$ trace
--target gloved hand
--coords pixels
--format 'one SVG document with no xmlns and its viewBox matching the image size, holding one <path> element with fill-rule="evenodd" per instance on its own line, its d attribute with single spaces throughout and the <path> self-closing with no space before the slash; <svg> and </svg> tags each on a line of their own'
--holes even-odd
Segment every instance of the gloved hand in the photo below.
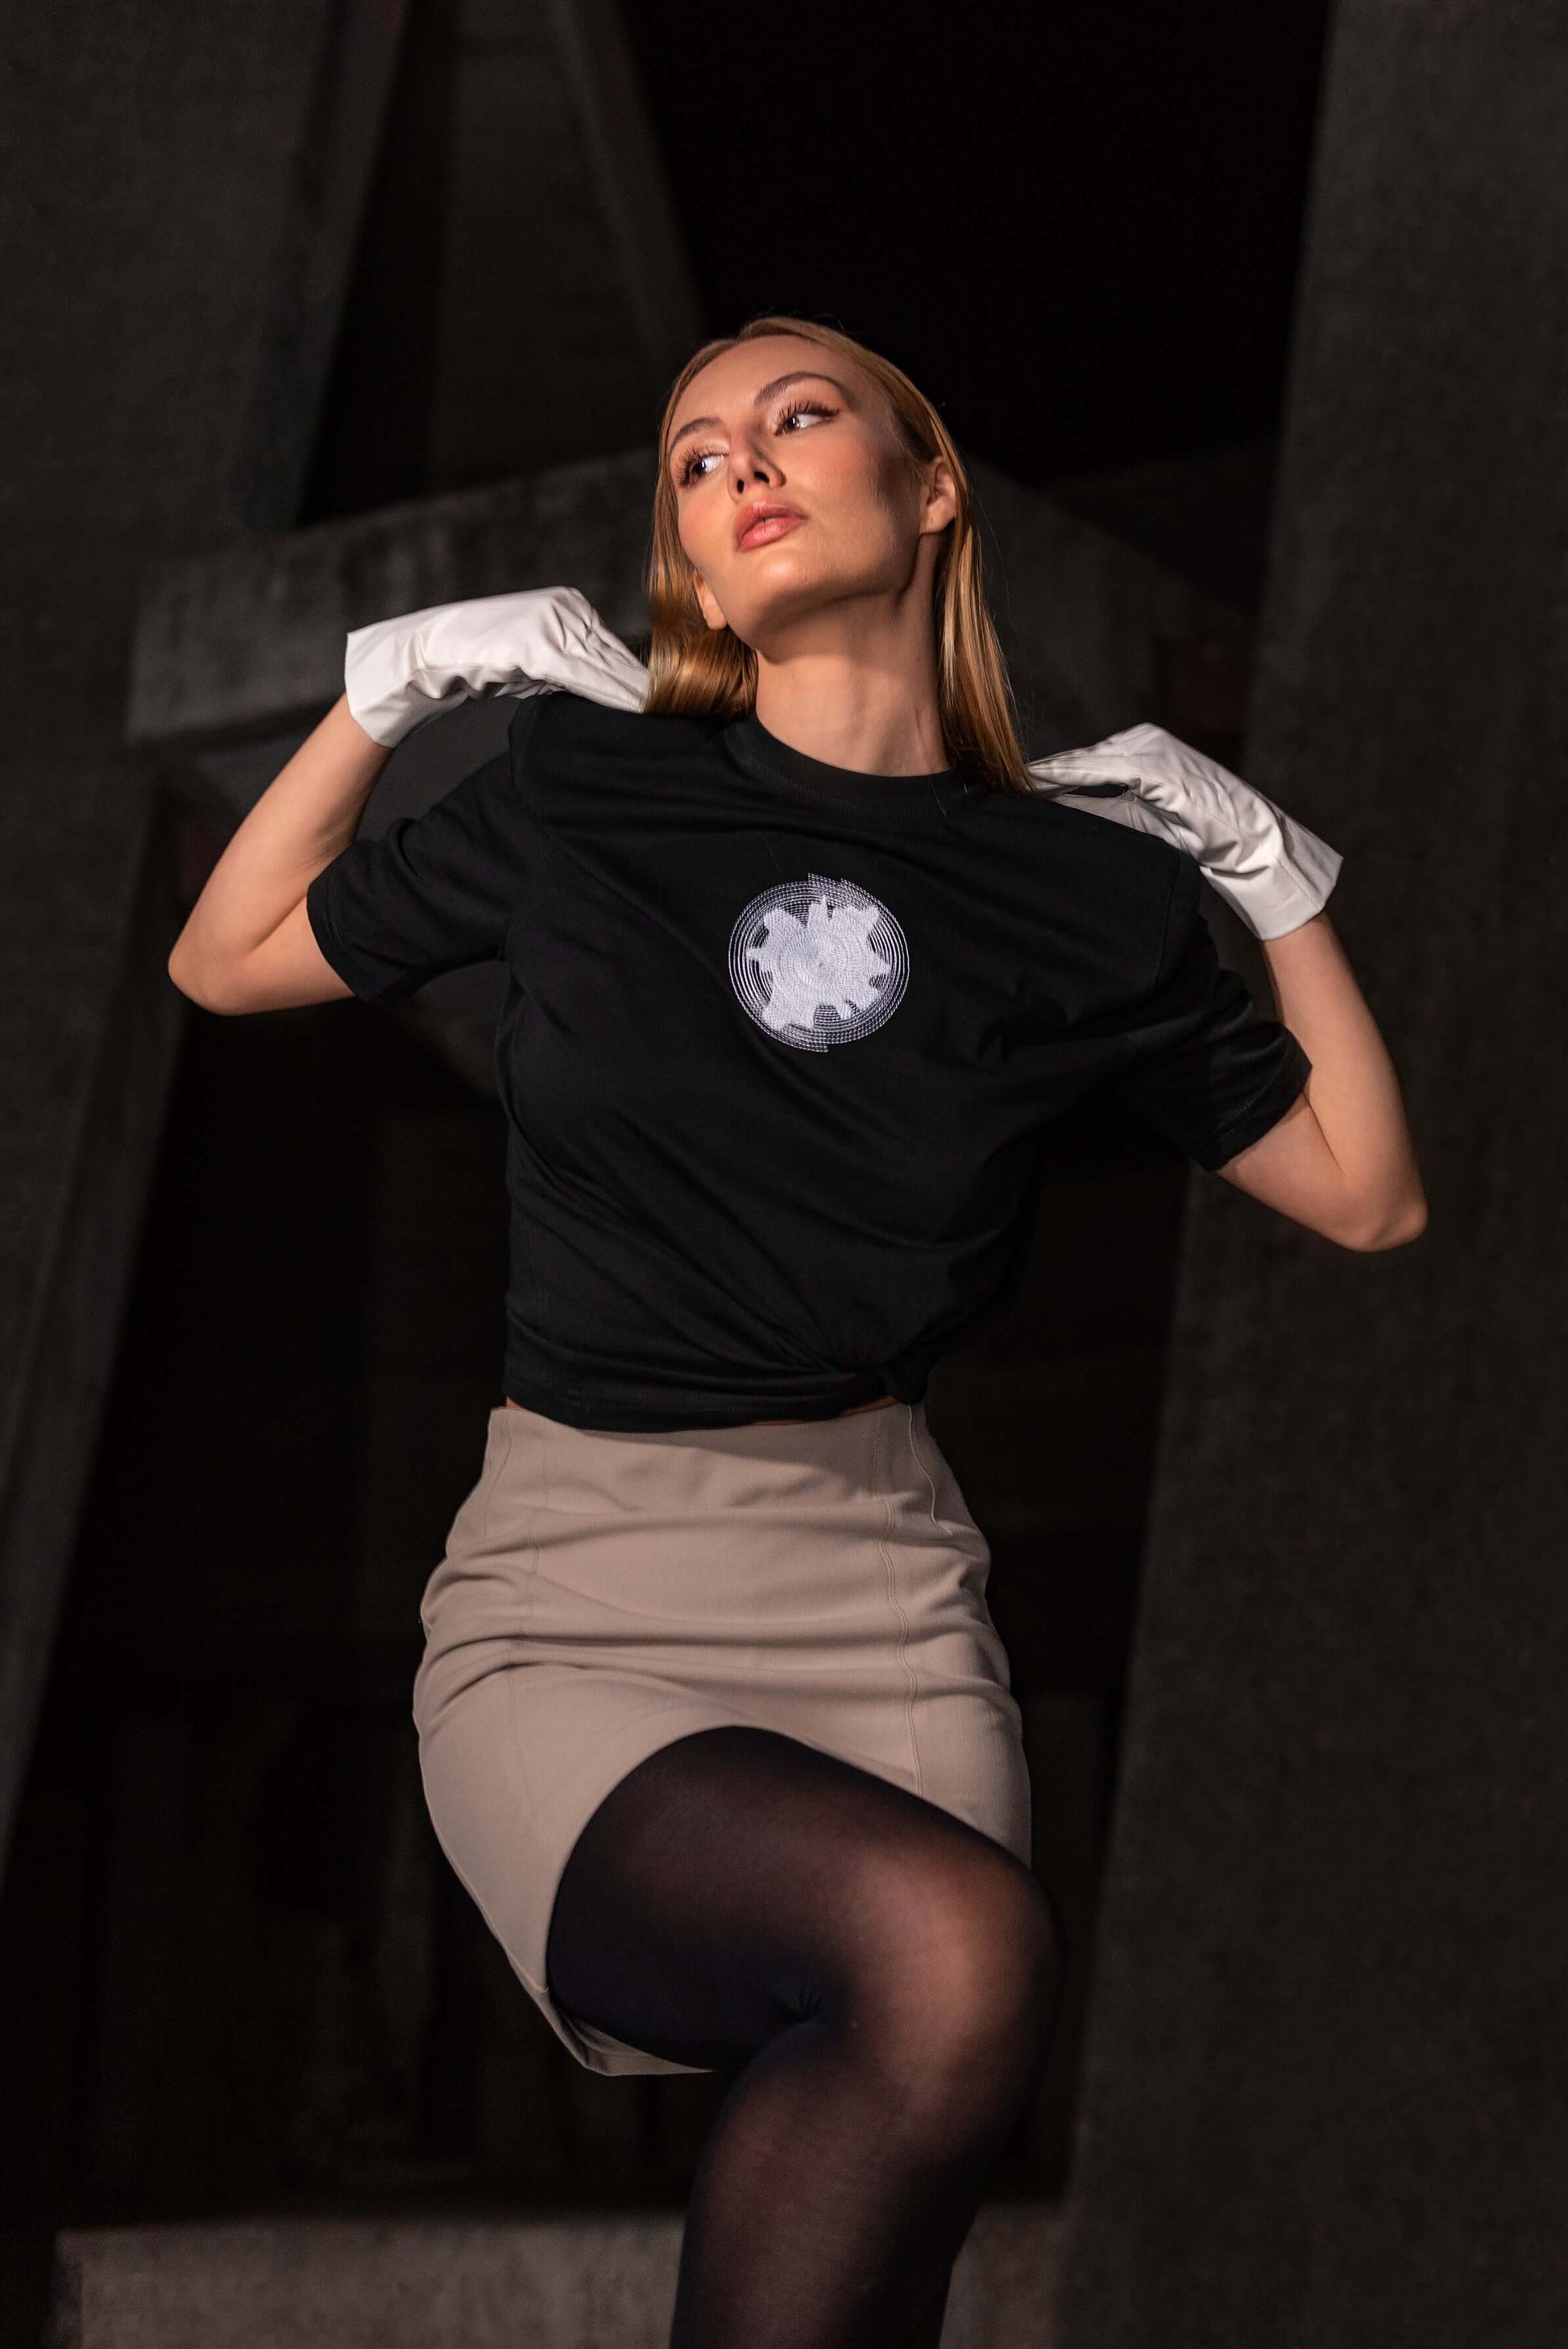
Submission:
<svg viewBox="0 0 1568 2349">
<path fill-rule="evenodd" d="M 1037 788 L 1070 799 L 1085 786 L 1126 785 L 1125 795 L 1087 796 L 1077 802 L 1087 811 L 1168 839 L 1196 859 L 1205 877 L 1258 936 L 1270 939 L 1297 928 L 1323 909 L 1343 864 L 1340 854 L 1231 771 L 1153 724 L 1140 724 L 1087 747 L 1030 762 L 1026 771 Z"/>
<path fill-rule="evenodd" d="M 576 589 L 554 586 L 431 607 L 356 629 L 347 636 L 345 676 L 349 711 L 370 738 L 389 749 L 430 718 L 479 695 L 496 693 L 521 698 L 555 686 L 614 708 L 640 710 L 647 689 L 647 672 Z"/>
</svg>

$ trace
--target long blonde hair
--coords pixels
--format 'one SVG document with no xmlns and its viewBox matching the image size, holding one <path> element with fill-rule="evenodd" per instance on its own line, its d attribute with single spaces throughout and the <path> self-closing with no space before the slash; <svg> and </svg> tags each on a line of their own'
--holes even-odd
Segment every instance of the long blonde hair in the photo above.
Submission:
<svg viewBox="0 0 1568 2349">
<path fill-rule="evenodd" d="M 662 420 L 646 590 L 651 623 L 649 711 L 677 715 L 744 716 L 754 708 L 757 681 L 757 656 L 728 629 L 707 628 L 695 592 L 693 566 L 680 542 L 675 485 L 666 459 L 668 438 L 678 404 L 693 378 L 712 360 L 739 344 L 769 336 L 790 336 L 814 344 L 861 370 L 885 395 L 912 459 L 923 464 L 941 459 L 955 484 L 956 512 L 939 554 L 934 585 L 939 717 L 948 757 L 999 791 L 1027 791 L 1006 667 L 983 584 L 981 553 L 968 475 L 943 423 L 931 403 L 898 367 L 833 327 L 782 316 L 763 316 L 750 321 L 734 336 L 706 343 L 687 362 L 673 385 Z"/>
</svg>

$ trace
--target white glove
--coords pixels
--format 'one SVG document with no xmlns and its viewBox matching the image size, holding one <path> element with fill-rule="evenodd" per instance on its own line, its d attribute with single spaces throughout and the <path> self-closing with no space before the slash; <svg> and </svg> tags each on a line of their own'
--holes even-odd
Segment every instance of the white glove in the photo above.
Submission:
<svg viewBox="0 0 1568 2349">
<path fill-rule="evenodd" d="M 356 630 L 347 636 L 345 677 L 349 711 L 370 738 L 389 749 L 429 719 L 476 696 L 495 693 L 521 698 L 558 687 L 610 707 L 640 710 L 649 684 L 647 670 L 604 625 L 581 591 L 555 586 L 430 607 Z"/>
<path fill-rule="evenodd" d="M 1131 828 L 1162 836 L 1196 859 L 1205 877 L 1258 936 L 1270 939 L 1297 928 L 1323 910 L 1343 863 L 1340 854 L 1231 771 L 1153 724 L 1140 724 L 1087 747 L 1036 761 L 1026 769 L 1037 788 L 1070 799 L 1083 785 L 1125 784 L 1127 796 L 1085 797 L 1084 809 Z"/>
</svg>

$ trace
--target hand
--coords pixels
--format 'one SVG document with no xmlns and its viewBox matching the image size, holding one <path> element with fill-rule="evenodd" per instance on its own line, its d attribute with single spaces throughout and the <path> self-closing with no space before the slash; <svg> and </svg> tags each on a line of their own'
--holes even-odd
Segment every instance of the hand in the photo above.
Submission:
<svg viewBox="0 0 1568 2349">
<path fill-rule="evenodd" d="M 436 606 L 362 627 L 347 636 L 345 678 L 349 711 L 365 734 L 389 749 L 428 719 L 476 696 L 495 693 L 521 698 L 556 687 L 608 706 L 634 711 L 643 707 L 648 673 L 576 589 L 555 586 Z"/>
<path fill-rule="evenodd" d="M 1162 835 L 1196 859 L 1205 877 L 1258 936 L 1271 939 L 1298 928 L 1324 909 L 1343 864 L 1339 854 L 1225 768 L 1153 724 L 1141 724 L 1089 746 L 1034 761 L 1026 770 L 1037 787 L 1067 798 L 1086 786 L 1124 785 L 1127 796 L 1085 797 L 1084 808 L 1133 828 Z"/>
</svg>

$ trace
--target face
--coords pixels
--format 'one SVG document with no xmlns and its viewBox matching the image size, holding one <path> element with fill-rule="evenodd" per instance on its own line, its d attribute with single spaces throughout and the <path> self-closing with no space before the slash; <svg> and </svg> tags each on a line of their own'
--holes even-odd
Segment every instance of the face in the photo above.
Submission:
<svg viewBox="0 0 1568 2349">
<path fill-rule="evenodd" d="M 840 356 L 803 338 L 779 335 L 740 344 L 716 358 L 688 384 L 671 423 L 665 460 L 675 488 L 682 544 L 696 571 L 698 598 L 709 627 L 729 626 L 741 640 L 765 655 L 856 600 L 928 593 L 942 536 L 956 513 L 952 481 L 942 464 L 922 465 L 910 456 L 881 388 Z"/>
</svg>

